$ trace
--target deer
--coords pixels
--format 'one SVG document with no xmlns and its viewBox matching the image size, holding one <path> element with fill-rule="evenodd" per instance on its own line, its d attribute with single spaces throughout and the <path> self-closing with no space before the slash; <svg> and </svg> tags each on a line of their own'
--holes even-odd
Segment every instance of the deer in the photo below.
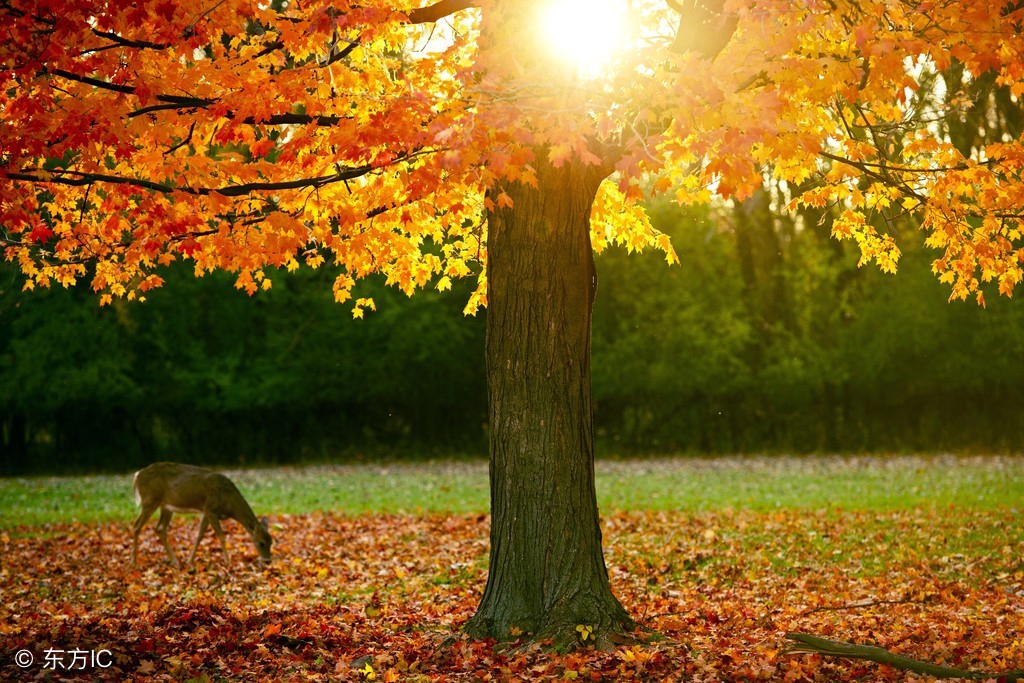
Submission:
<svg viewBox="0 0 1024 683">
<path fill-rule="evenodd" d="M 141 509 L 133 527 L 132 565 L 136 565 L 139 534 L 154 512 L 160 509 L 156 530 L 172 566 L 176 568 L 181 567 L 167 537 L 168 528 L 174 512 L 201 513 L 198 533 L 187 563 L 192 565 L 201 540 L 208 527 L 212 527 L 220 543 L 226 565 L 230 563 L 225 537 L 220 525 L 221 519 L 234 519 L 247 530 L 263 564 L 271 563 L 270 549 L 272 542 L 266 518 L 258 519 L 233 482 L 224 475 L 202 467 L 160 461 L 134 473 L 133 486 L 136 503 Z"/>
</svg>

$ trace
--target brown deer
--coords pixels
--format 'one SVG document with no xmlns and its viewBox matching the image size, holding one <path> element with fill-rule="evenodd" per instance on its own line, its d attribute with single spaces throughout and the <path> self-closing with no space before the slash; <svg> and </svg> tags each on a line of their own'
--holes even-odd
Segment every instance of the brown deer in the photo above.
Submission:
<svg viewBox="0 0 1024 683">
<path fill-rule="evenodd" d="M 134 474 L 133 483 L 136 504 L 142 508 L 134 524 L 133 533 L 132 564 L 136 563 L 139 533 L 155 510 L 161 509 L 156 531 L 174 568 L 180 566 L 167 537 L 168 528 L 174 512 L 198 512 L 202 515 L 197 536 L 187 563 L 192 564 L 200 542 L 208 527 L 212 527 L 220 542 L 226 562 L 230 562 L 223 532 L 219 520 L 230 518 L 239 522 L 249 533 L 262 562 L 267 565 L 271 560 L 270 550 L 272 541 L 265 518 L 258 519 L 235 485 L 224 475 L 201 467 L 165 462 L 150 465 Z"/>
</svg>

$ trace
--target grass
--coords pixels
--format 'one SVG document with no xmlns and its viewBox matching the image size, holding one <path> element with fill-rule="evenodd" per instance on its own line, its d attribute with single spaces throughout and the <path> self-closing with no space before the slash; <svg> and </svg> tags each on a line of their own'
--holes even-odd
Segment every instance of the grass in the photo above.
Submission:
<svg viewBox="0 0 1024 683">
<path fill-rule="evenodd" d="M 598 498 L 602 511 L 631 510 L 709 512 L 735 510 L 769 511 L 775 509 L 886 511 L 953 506 L 973 510 L 1019 509 L 1024 507 L 1024 459 L 1006 457 L 903 456 L 871 457 L 776 457 L 654 458 L 598 461 L 597 468 Z M 413 464 L 310 466 L 227 471 L 259 514 L 293 514 L 324 510 L 359 513 L 487 512 L 489 487 L 485 462 L 435 462 Z M 117 475 L 11 478 L 0 479 L 0 529 L 64 522 L 131 521 L 136 514 L 131 489 L 131 473 Z"/>
<path fill-rule="evenodd" d="M 804 457 L 735 457 L 688 459 L 654 459 L 601 463 L 598 468 L 598 485 L 602 506 L 628 510 L 668 510 L 711 511 L 729 508 L 762 511 L 774 509 L 829 509 L 888 511 L 951 505 L 957 507 L 983 510 L 1024 507 L 1024 459 L 1008 457 L 907 456 L 808 456 Z"/>
</svg>

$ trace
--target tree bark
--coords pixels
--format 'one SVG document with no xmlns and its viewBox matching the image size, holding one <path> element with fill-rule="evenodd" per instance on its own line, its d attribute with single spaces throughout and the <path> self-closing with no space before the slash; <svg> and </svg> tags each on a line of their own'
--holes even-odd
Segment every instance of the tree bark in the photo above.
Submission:
<svg viewBox="0 0 1024 683">
<path fill-rule="evenodd" d="M 506 640 L 522 635 L 533 640 L 551 639 L 558 645 L 620 642 L 636 625 L 612 593 L 603 556 L 602 537 L 595 492 L 590 355 L 592 305 L 596 290 L 596 275 L 589 235 L 589 214 L 598 186 L 610 169 L 570 161 L 556 169 L 546 162 L 546 150 L 539 150 L 536 166 L 538 187 L 513 182 L 494 190 L 492 200 L 504 190 L 513 200 L 514 207 L 491 210 L 488 217 L 488 298 L 486 347 L 490 424 L 491 549 L 488 579 L 478 611 L 465 626 L 470 635 Z"/>
</svg>

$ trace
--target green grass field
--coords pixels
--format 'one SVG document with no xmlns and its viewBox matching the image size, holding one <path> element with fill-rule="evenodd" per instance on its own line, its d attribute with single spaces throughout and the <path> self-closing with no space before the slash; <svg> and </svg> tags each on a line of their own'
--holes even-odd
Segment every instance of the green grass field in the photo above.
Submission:
<svg viewBox="0 0 1024 683">
<path fill-rule="evenodd" d="M 658 458 L 598 461 L 597 468 L 598 498 L 602 511 L 631 510 L 666 510 L 699 511 L 797 509 L 820 510 L 885 511 L 952 506 L 972 510 L 1024 508 L 1024 458 L 1004 457 L 905 456 L 873 457 L 776 457 Z M 291 514 L 325 510 L 348 513 L 487 512 L 488 490 L 486 463 L 475 461 L 438 461 L 412 464 L 312 466 L 227 471 L 259 514 Z M 130 521 L 136 513 L 131 488 L 131 472 L 120 475 L 12 478 L 0 479 L 0 527 L 36 526 L 67 521 Z"/>
</svg>

